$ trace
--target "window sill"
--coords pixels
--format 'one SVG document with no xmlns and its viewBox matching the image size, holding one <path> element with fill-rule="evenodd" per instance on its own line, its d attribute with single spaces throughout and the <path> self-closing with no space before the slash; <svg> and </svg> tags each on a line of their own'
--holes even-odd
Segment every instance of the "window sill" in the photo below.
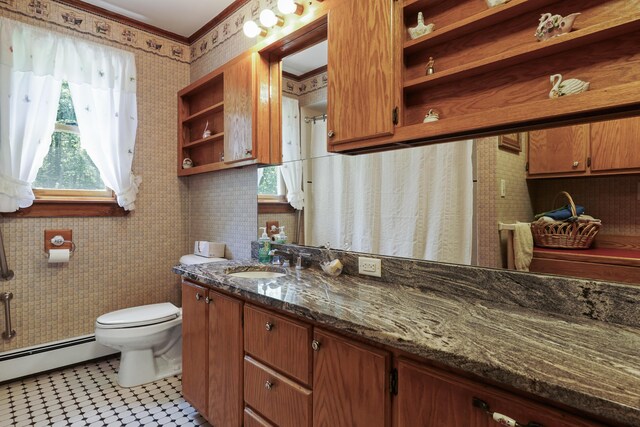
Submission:
<svg viewBox="0 0 640 427">
<path fill-rule="evenodd" d="M 129 212 L 120 207 L 114 200 L 99 200 L 86 198 L 79 200 L 36 199 L 31 207 L 14 212 L 0 214 L 4 217 L 11 218 L 39 218 L 62 217 L 123 217 L 128 216 Z"/>
<path fill-rule="evenodd" d="M 296 211 L 288 202 L 268 201 L 258 200 L 258 214 L 266 214 L 289 213 L 295 213 Z"/>
</svg>

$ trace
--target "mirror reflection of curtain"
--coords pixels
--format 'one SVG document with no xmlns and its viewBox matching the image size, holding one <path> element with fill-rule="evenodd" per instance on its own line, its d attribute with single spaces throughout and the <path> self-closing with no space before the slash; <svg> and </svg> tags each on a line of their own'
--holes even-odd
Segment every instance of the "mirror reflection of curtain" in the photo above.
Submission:
<svg viewBox="0 0 640 427">
<path fill-rule="evenodd" d="M 359 156 L 326 155 L 326 124 L 319 122 L 313 127 L 312 152 L 314 156 L 324 156 L 313 160 L 311 176 L 312 186 L 307 191 L 307 244 L 317 246 L 330 242 L 332 246 L 340 248 L 346 243 L 352 250 L 386 255 L 426 259 L 443 262 L 470 264 L 472 251 L 473 209 L 472 140 Z"/>
<path fill-rule="evenodd" d="M 303 169 L 301 159 L 300 128 L 300 113 L 298 100 L 286 97 L 282 97 L 282 147 L 283 163 L 280 169 L 283 178 L 287 189 L 287 199 L 293 208 L 298 210 L 302 210 L 304 206 L 304 193 L 302 188 L 303 182 Z"/>
</svg>

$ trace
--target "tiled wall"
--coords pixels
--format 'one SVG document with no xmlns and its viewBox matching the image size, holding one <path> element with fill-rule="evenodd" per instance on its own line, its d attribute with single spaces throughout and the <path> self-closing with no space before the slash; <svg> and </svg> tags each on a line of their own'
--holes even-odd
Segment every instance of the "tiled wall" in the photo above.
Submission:
<svg viewBox="0 0 640 427">
<path fill-rule="evenodd" d="M 499 236 L 497 228 L 497 211 L 496 200 L 497 188 L 496 184 L 497 154 L 498 137 L 481 138 L 476 141 L 476 156 L 477 160 L 476 179 L 476 207 L 477 229 L 477 262 L 479 266 L 497 268 L 502 266 L 499 247 Z"/>
<path fill-rule="evenodd" d="M 257 212 L 257 170 L 254 166 L 206 174 L 196 175 L 189 178 L 190 215 L 189 220 L 190 228 L 189 233 L 191 241 L 198 240 L 207 240 L 227 243 L 227 250 L 226 257 L 232 259 L 249 259 L 251 254 L 251 241 L 256 240 L 258 231 L 257 226 L 258 219 Z"/>
<path fill-rule="evenodd" d="M 176 178 L 176 92 L 189 83 L 189 68 L 188 64 L 140 49 L 109 41 L 103 38 L 0 8 L 2 16 L 107 45 L 131 51 L 135 54 L 138 73 L 138 100 L 139 122 L 133 171 L 143 179 L 134 213 L 124 218 L 88 218 L 70 219 L 0 218 L 9 263 L 17 277 L 9 282 L 0 281 L 0 291 L 13 291 L 12 316 L 17 336 L 9 342 L 0 341 L 0 352 L 93 333 L 95 319 L 105 312 L 136 305 L 168 301 L 179 304 L 179 280 L 170 270 L 180 256 L 189 250 L 187 221 L 189 210 L 187 182 Z M 44 229 L 71 228 L 78 249 L 70 263 L 62 266 L 48 266 L 43 251 L 43 235 Z M 53 9 L 48 9 L 53 20 Z"/>
</svg>

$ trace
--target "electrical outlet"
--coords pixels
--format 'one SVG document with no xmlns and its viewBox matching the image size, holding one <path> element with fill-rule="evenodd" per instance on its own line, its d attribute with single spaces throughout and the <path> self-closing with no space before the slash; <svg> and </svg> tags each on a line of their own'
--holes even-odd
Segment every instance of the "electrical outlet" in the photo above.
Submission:
<svg viewBox="0 0 640 427">
<path fill-rule="evenodd" d="M 376 277 L 381 277 L 381 271 L 382 273 L 381 264 L 381 260 L 373 258 L 358 257 L 359 274 L 371 276 Z"/>
</svg>

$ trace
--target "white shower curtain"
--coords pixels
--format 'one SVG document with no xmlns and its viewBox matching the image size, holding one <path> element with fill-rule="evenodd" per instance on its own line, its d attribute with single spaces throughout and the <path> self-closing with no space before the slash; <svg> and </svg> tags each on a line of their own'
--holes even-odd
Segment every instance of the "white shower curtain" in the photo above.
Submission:
<svg viewBox="0 0 640 427">
<path fill-rule="evenodd" d="M 282 97 L 282 149 L 283 163 L 280 170 L 286 185 L 288 201 L 295 210 L 302 210 L 304 207 L 304 195 L 302 187 L 303 174 L 302 170 L 300 137 L 300 113 L 298 100 L 287 97 Z"/>
<path fill-rule="evenodd" d="M 326 154 L 326 124 L 320 122 L 313 126 L 312 152 L 317 158 L 312 161 L 311 185 L 307 192 L 306 229 L 308 245 L 321 245 L 329 241 L 333 247 L 341 247 L 346 244 L 353 250 L 387 255 L 427 259 L 437 261 L 469 264 L 471 260 L 473 203 L 472 140 L 352 157 Z"/>
</svg>

